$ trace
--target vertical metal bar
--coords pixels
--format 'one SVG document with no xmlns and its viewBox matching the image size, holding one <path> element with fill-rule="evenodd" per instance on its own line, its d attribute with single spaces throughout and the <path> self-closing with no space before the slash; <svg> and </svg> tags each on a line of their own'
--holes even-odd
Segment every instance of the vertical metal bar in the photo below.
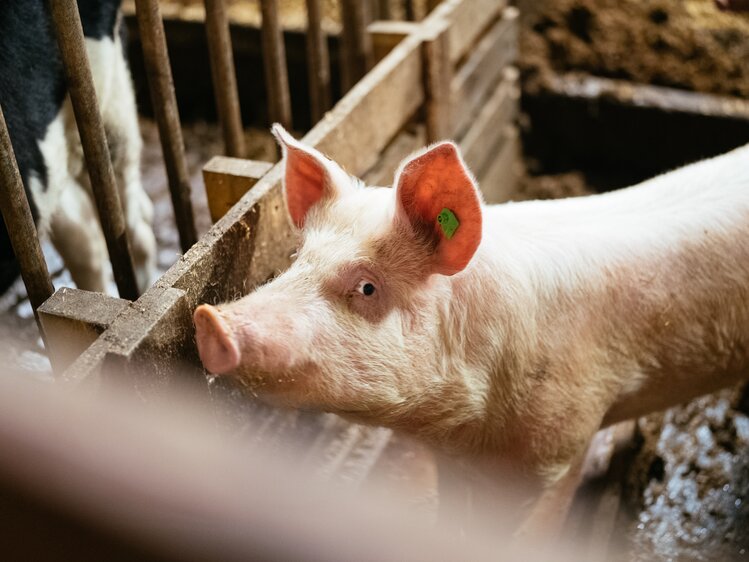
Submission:
<svg viewBox="0 0 749 562">
<path fill-rule="evenodd" d="M 163 25 L 158 0 L 135 0 L 139 31 L 142 44 L 146 71 L 152 103 L 157 122 L 164 157 L 176 222 L 180 238 L 182 251 L 186 252 L 197 240 L 190 194 L 191 190 L 185 157 L 183 140 Z"/>
<path fill-rule="evenodd" d="M 367 26 L 371 20 L 369 9 L 369 3 L 358 0 L 341 0 L 341 19 L 343 24 L 342 43 L 342 60 L 341 71 L 342 89 L 345 93 L 362 77 L 372 68 L 374 59 L 372 40 L 367 30 Z"/>
<path fill-rule="evenodd" d="M 313 124 L 320 120 L 331 104 L 329 55 L 326 34 L 322 31 L 321 20 L 321 0 L 306 0 L 308 20 L 307 33 L 307 57 L 309 78 L 311 119 Z"/>
<path fill-rule="evenodd" d="M 40 305 L 51 296 L 54 290 L 39 242 L 37 232 L 12 147 L 3 113 L 0 106 L 0 208 L 13 250 L 19 263 L 21 273 L 35 316 Z"/>
<path fill-rule="evenodd" d="M 268 100 L 269 113 L 271 121 L 280 122 L 285 128 L 291 128 L 291 107 L 283 33 L 279 22 L 277 0 L 261 0 L 263 58 Z"/>
<path fill-rule="evenodd" d="M 415 12 L 414 0 L 404 0 L 404 9 L 405 19 L 408 21 L 415 21 L 416 17 Z"/>
<path fill-rule="evenodd" d="M 226 155 L 234 157 L 245 157 L 245 146 L 237 86 L 236 75 L 227 15 L 224 0 L 205 0 L 206 20 L 206 29 L 211 66 L 212 78 L 218 113 L 222 128 Z"/>
<path fill-rule="evenodd" d="M 132 300 L 137 299 L 138 291 L 128 243 L 126 226 L 105 133 L 100 114 L 91 71 L 87 55 L 81 20 L 75 0 L 50 0 L 49 4 L 75 116 L 97 208 L 112 264 L 115 280 L 121 297 Z"/>
</svg>

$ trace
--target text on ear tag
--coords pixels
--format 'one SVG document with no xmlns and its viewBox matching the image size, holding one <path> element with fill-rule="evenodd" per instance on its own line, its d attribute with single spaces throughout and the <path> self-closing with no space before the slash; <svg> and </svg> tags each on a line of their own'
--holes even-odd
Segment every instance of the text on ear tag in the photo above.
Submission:
<svg viewBox="0 0 749 562">
<path fill-rule="evenodd" d="M 460 224 L 457 218 L 453 212 L 447 208 L 443 208 L 437 218 L 438 223 L 439 223 L 446 238 L 450 240 L 460 225 Z"/>
</svg>

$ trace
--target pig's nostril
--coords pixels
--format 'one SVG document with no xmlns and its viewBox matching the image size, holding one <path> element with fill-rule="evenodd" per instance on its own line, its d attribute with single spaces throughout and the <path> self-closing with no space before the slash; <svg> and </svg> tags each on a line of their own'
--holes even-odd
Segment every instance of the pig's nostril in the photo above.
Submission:
<svg viewBox="0 0 749 562">
<path fill-rule="evenodd" d="M 240 351 L 229 329 L 219 311 L 211 305 L 201 305 L 195 310 L 194 321 L 196 328 L 196 340 L 201 361 L 207 370 L 215 374 L 223 374 L 234 370 L 240 364 Z"/>
</svg>

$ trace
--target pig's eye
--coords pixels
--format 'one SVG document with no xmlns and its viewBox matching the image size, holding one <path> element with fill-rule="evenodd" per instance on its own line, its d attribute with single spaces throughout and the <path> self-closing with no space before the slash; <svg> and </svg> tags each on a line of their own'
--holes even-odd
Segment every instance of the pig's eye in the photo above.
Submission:
<svg viewBox="0 0 749 562">
<path fill-rule="evenodd" d="M 375 288 L 374 284 L 365 280 L 361 280 L 356 289 L 357 291 L 365 296 L 370 296 L 375 293 L 376 288 Z"/>
</svg>

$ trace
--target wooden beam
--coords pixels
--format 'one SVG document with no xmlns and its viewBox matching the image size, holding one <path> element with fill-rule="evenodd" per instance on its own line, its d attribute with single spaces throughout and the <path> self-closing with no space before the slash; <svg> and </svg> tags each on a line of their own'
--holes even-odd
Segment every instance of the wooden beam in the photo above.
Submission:
<svg viewBox="0 0 749 562">
<path fill-rule="evenodd" d="M 489 99 L 472 118 L 472 125 L 461 140 L 460 145 L 466 163 L 476 176 L 482 176 L 495 155 L 494 151 L 498 146 L 507 126 L 512 125 L 517 116 L 519 94 L 518 77 L 518 71 L 513 67 L 505 69 L 503 78 Z"/>
<path fill-rule="evenodd" d="M 428 144 L 451 137 L 451 106 L 452 102 L 451 85 L 453 78 L 453 66 L 449 58 L 449 22 L 443 18 L 436 17 L 430 19 L 423 24 L 422 29 L 424 40 L 423 46 L 425 94 L 426 98 L 425 105 L 426 136 Z"/>
<path fill-rule="evenodd" d="M 460 137 L 501 76 L 505 68 L 517 58 L 518 26 L 518 11 L 512 7 L 504 11 L 502 19 L 495 24 L 476 46 L 469 58 L 456 74 L 451 87 L 451 107 L 452 121 L 451 128 L 453 135 Z"/>
<path fill-rule="evenodd" d="M 224 216 L 235 203 L 264 175 L 272 168 L 272 163 L 218 156 L 211 159 L 203 168 L 203 176 L 211 219 L 214 223 Z"/>
<path fill-rule="evenodd" d="M 471 51 L 476 40 L 494 21 L 501 11 L 507 4 L 506 0 L 446 0 L 432 13 L 437 13 L 442 9 L 450 12 L 449 51 L 449 58 L 454 63 L 458 63 L 467 53 Z"/>
<path fill-rule="evenodd" d="M 390 21 L 379 20 L 372 23 L 367 27 L 367 32 L 371 35 L 373 46 L 374 62 L 377 63 L 393 50 L 405 37 L 419 29 L 419 25 L 413 22 L 407 22 L 394 20 Z"/>
<path fill-rule="evenodd" d="M 39 307 L 38 312 L 40 321 L 46 334 L 46 345 L 50 360 L 56 371 L 62 371 L 75 361 L 111 324 L 114 320 L 128 305 L 129 301 L 98 293 L 63 287 L 57 291 Z"/>
<path fill-rule="evenodd" d="M 362 178 L 368 185 L 381 186 L 392 186 L 394 175 L 399 165 L 405 157 L 418 150 L 426 145 L 426 130 L 423 124 L 417 124 L 412 126 L 407 126 L 387 147 L 378 161 Z"/>
<path fill-rule="evenodd" d="M 505 202 L 510 199 L 517 189 L 517 183 L 520 161 L 520 149 L 517 129 L 509 126 L 501 139 L 498 147 L 493 150 L 496 157 L 489 165 L 483 176 L 478 177 L 479 184 L 485 200 L 488 204 L 493 204 Z"/>
</svg>

